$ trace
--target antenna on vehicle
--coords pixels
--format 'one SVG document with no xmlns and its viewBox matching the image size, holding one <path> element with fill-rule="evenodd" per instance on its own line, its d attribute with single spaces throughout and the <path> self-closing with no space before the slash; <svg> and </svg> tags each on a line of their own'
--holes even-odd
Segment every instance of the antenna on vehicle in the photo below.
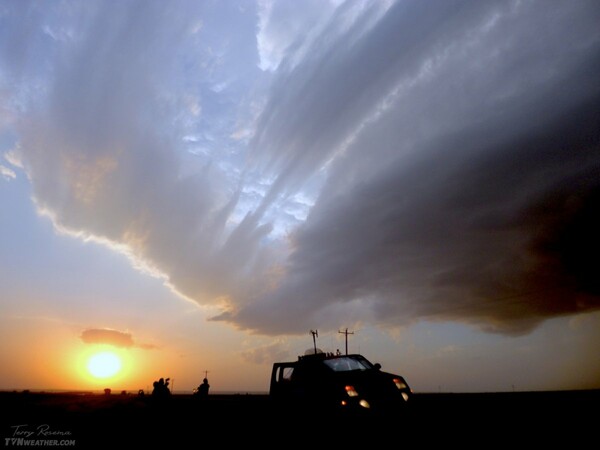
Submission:
<svg viewBox="0 0 600 450">
<path fill-rule="evenodd" d="M 349 333 L 348 328 L 346 328 L 345 331 L 339 331 L 337 332 L 345 335 L 345 354 L 348 355 L 348 335 L 350 334 L 354 334 L 354 332 L 350 332 Z"/>
<path fill-rule="evenodd" d="M 317 354 L 316 339 L 317 336 L 318 338 L 318 330 L 312 331 L 314 330 L 310 330 L 311 335 L 312 333 L 314 348 L 314 353 Z"/>
</svg>

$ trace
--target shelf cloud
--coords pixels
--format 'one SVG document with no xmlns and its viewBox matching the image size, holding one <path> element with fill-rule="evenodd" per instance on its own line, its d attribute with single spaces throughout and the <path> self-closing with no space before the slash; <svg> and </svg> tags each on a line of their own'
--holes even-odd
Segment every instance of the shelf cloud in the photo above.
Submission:
<svg viewBox="0 0 600 450">
<path fill-rule="evenodd" d="M 14 152 L 31 184 L 35 205 L 62 233 L 102 242 L 128 255 L 136 266 L 164 279 L 172 289 L 190 301 L 217 310 L 211 319 L 262 334 L 286 334 L 363 322 L 394 328 L 421 320 L 463 322 L 494 333 L 524 334 L 551 317 L 595 310 L 600 307 L 598 266 L 600 215 L 600 9 L 594 1 L 440 1 L 354 2 L 328 2 L 325 15 L 317 14 L 322 2 L 306 2 L 303 16 L 294 15 L 294 6 L 267 2 L 237 8 L 181 2 L 90 3 L 61 15 L 54 4 L 35 6 L 55 9 L 45 16 L 16 6 L 0 20 L 11 24 L 4 32 L 18 38 L 37 29 L 36 46 L 0 49 L 7 64 L 1 83 L 19 86 L 12 101 L 19 142 Z M 85 342 L 107 340 L 126 347 L 132 336 L 113 330 L 90 329 L 81 335 Z M 215 28 L 240 30 L 240 41 L 217 40 Z M 15 178 L 13 169 L 2 168 L 4 177 Z"/>
</svg>

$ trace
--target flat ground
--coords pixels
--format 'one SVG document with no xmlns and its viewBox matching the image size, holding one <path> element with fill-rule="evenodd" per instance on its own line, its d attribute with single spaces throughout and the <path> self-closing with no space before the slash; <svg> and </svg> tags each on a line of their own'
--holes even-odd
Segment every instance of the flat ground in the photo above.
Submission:
<svg viewBox="0 0 600 450">
<path fill-rule="evenodd" d="M 174 395 L 161 403 L 149 396 L 86 394 L 0 393 L 0 447 L 16 448 L 25 444 L 17 438 L 36 439 L 38 445 L 61 444 L 78 448 L 142 448 L 151 445 L 155 448 L 198 448 L 209 445 L 259 444 L 263 448 L 278 448 L 308 444 L 317 449 L 344 444 L 388 445 L 391 439 L 398 443 L 415 443 L 462 444 L 462 448 L 484 448 L 518 444 L 567 443 L 571 448 L 597 438 L 600 391 L 566 391 L 484 394 L 415 394 L 409 409 L 399 418 L 379 418 L 374 421 L 357 420 L 350 422 L 325 415 L 319 418 L 309 413 L 298 413 L 292 410 L 283 411 L 273 406 L 266 395 L 211 395 L 203 401 L 190 395 Z"/>
</svg>

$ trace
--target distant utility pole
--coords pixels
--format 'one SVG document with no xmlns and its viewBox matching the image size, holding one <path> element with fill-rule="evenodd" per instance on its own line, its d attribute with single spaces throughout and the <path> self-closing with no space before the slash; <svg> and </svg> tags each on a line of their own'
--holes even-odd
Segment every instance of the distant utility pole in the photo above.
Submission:
<svg viewBox="0 0 600 450">
<path fill-rule="evenodd" d="M 314 330 L 310 330 L 311 335 L 312 333 L 314 349 L 314 353 L 317 354 L 316 339 L 317 336 L 318 338 L 318 330 L 312 331 Z"/>
<path fill-rule="evenodd" d="M 346 335 L 345 336 L 345 354 L 348 355 L 348 335 L 350 334 L 354 334 L 354 332 L 350 332 L 349 333 L 348 328 L 346 328 L 345 331 L 338 331 L 338 333 Z"/>
</svg>

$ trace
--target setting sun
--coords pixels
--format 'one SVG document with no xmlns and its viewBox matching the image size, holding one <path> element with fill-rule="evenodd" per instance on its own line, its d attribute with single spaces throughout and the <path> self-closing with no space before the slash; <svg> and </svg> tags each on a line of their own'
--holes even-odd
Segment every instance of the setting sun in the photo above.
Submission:
<svg viewBox="0 0 600 450">
<path fill-rule="evenodd" d="M 97 353 L 90 357 L 87 364 L 87 369 L 91 375 L 97 378 L 106 378 L 115 375 L 120 371 L 122 366 L 121 359 L 115 353 L 106 351 L 105 352 Z"/>
</svg>

